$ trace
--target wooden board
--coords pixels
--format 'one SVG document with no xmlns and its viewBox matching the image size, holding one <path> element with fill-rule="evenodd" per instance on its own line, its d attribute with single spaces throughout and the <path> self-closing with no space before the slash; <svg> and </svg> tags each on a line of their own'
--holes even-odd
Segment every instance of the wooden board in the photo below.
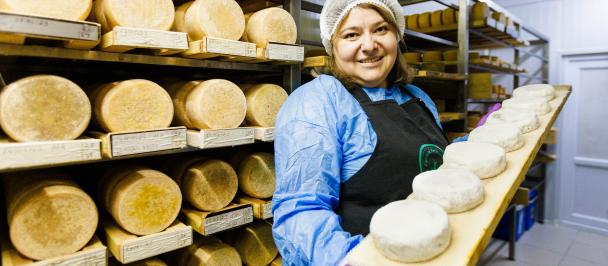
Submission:
<svg viewBox="0 0 608 266">
<path fill-rule="evenodd" d="M 124 264 L 148 258 L 184 247 L 189 246 L 193 243 L 193 239 L 192 228 L 176 220 L 171 226 L 161 232 L 144 236 L 139 236 L 133 235 L 122 229 L 112 220 L 108 219 L 103 222 L 102 227 L 102 240 L 104 240 L 113 256 L 120 262 Z"/>
<path fill-rule="evenodd" d="M 202 149 L 222 147 L 230 147 L 234 146 L 254 143 L 255 139 L 255 132 L 254 128 L 248 127 L 238 127 L 240 128 L 224 129 L 218 129 L 212 130 L 212 129 L 196 131 L 194 130 L 188 130 L 187 135 L 187 144 L 190 146 Z"/>
<path fill-rule="evenodd" d="M 258 54 L 258 59 L 276 61 L 276 62 L 292 64 L 298 64 L 304 62 L 304 47 L 296 44 L 285 44 L 281 43 L 269 42 L 265 48 L 261 49 L 262 55 Z"/>
<path fill-rule="evenodd" d="M 105 33 L 102 37 L 101 50 L 108 52 L 125 52 L 133 49 L 140 48 L 151 49 L 160 51 L 156 54 L 161 54 L 165 55 L 178 53 L 188 49 L 188 38 L 187 33 L 147 29 L 134 28 L 117 26 L 112 31 Z"/>
<path fill-rule="evenodd" d="M 253 216 L 258 219 L 268 219 L 273 217 L 272 210 L 272 200 L 267 200 L 259 199 L 241 195 L 236 198 L 236 203 L 247 204 L 251 204 L 253 207 Z"/>
<path fill-rule="evenodd" d="M 102 143 L 102 152 L 105 158 L 110 158 L 122 157 L 152 153 L 176 149 L 184 149 L 187 145 L 187 140 L 186 135 L 187 129 L 184 127 L 171 127 L 171 128 L 151 130 L 107 133 L 97 132 L 90 132 L 90 135 L 100 138 Z"/>
<path fill-rule="evenodd" d="M 254 129 L 254 136 L 255 140 L 257 140 L 265 142 L 270 142 L 274 141 L 275 135 L 274 136 L 275 128 L 273 127 L 253 127 Z"/>
<path fill-rule="evenodd" d="M 210 212 L 197 210 L 191 207 L 182 207 L 180 219 L 192 227 L 194 231 L 206 236 L 248 224 L 253 222 L 253 208 L 251 204 L 232 204 L 221 210 Z"/>
<path fill-rule="evenodd" d="M 4 43 L 19 44 L 24 44 L 27 37 L 28 38 L 52 40 L 60 40 L 66 48 L 83 49 L 90 49 L 96 46 L 100 42 L 101 28 L 99 24 L 91 22 L 66 20 L 28 15 L 13 14 L 4 12 L 0 12 L 0 42 Z"/>
<path fill-rule="evenodd" d="M 497 225 L 516 192 L 542 143 L 544 137 L 560 112 L 570 93 L 571 89 L 566 87 L 557 87 L 557 97 L 551 102 L 552 110 L 549 114 L 539 117 L 541 125 L 538 129 L 523 136 L 526 142 L 525 146 L 520 149 L 507 154 L 507 169 L 498 176 L 483 180 L 486 193 L 484 202 L 473 210 L 456 214 L 448 214 L 452 231 L 451 243 L 446 251 L 433 259 L 422 263 L 418 263 L 414 265 L 475 265 L 488 244 Z M 352 266 L 371 265 L 410 265 L 389 260 L 380 254 L 375 248 L 372 239 L 368 236 L 346 256 L 348 261 Z"/>
<path fill-rule="evenodd" d="M 3 241 L 2 246 L 2 261 L 1 265 L 6 266 L 19 266 L 23 265 L 36 266 L 68 266 L 77 265 L 98 266 L 107 265 L 107 249 L 96 236 L 95 235 L 83 249 L 73 254 L 61 256 L 40 261 L 34 261 L 21 255 L 12 245 L 8 240 Z"/>
<path fill-rule="evenodd" d="M 448 73 L 435 71 L 423 70 L 419 70 L 416 75 L 415 78 L 429 79 L 450 80 L 466 80 L 468 76 L 454 73 Z"/>
<path fill-rule="evenodd" d="M 305 68 L 324 67 L 329 66 L 329 56 L 314 56 L 310 57 L 306 57 L 303 62 L 303 67 Z"/>
<path fill-rule="evenodd" d="M 551 128 L 547 134 L 547 135 L 545 138 L 543 143 L 546 144 L 556 144 L 557 142 L 558 133 L 558 129 L 556 128 Z"/>
<path fill-rule="evenodd" d="M 190 58 L 203 59 L 222 57 L 227 60 L 236 61 L 244 61 L 255 60 L 257 56 L 257 48 L 254 43 L 224 39 L 220 38 L 204 36 L 202 40 L 194 41 L 189 43 L 189 49 L 183 52 L 182 56 Z"/>
</svg>

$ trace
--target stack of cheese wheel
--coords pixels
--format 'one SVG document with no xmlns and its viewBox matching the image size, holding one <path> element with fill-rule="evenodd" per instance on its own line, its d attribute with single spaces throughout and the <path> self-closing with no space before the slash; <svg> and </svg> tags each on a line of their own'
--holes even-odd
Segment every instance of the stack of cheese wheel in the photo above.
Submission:
<svg viewBox="0 0 608 266">
<path fill-rule="evenodd" d="M 92 237 L 97 227 L 98 221 L 98 211 L 92 199 L 73 182 L 62 174 L 36 173 L 24 173 L 12 174 L 4 178 L 8 214 L 7 214 L 10 238 L 15 248 L 24 256 L 37 260 L 41 260 L 74 253 L 84 247 Z"/>
<path fill-rule="evenodd" d="M 467 211 L 477 206 L 483 202 L 484 198 L 484 188 L 478 176 L 469 171 L 464 169 L 436 169 L 438 170 L 427 171 L 417 175 L 412 182 L 413 194 L 415 199 L 428 201 L 440 205 L 447 213 L 457 213 Z"/>
<path fill-rule="evenodd" d="M 278 251 L 274 243 L 274 240 L 272 234 L 272 227 L 267 221 L 258 221 L 238 231 L 235 237 L 233 244 L 239 254 L 244 265 L 256 266 L 259 265 L 267 265 L 271 263 L 277 255 Z"/>
<path fill-rule="evenodd" d="M 117 167 L 109 171 L 102 180 L 100 188 L 100 199 L 101 203 L 123 229 L 135 235 L 146 235 L 156 233 L 163 230 L 173 223 L 179 212 L 182 201 L 182 197 L 178 185 L 169 177 L 161 172 L 141 166 L 125 166 Z"/>
<path fill-rule="evenodd" d="M 482 126 L 476 128 L 471 132 L 469 136 L 468 141 L 474 142 L 478 142 L 491 143 L 501 147 L 507 152 L 515 151 L 520 148 L 524 145 L 524 140 L 521 132 L 519 128 L 515 125 L 507 123 L 500 123 L 496 124 L 486 124 Z"/>
<path fill-rule="evenodd" d="M 183 159 L 171 166 L 168 172 L 178 183 L 184 198 L 188 203 L 199 210 L 208 211 L 215 211 L 226 207 L 234 198 L 238 190 L 238 178 L 234 169 L 227 163 L 223 161 L 214 159 L 209 159 L 202 157 L 192 157 Z"/>
<path fill-rule="evenodd" d="M 219 266 L 239 266 L 243 265 L 239 254 L 236 249 L 224 243 L 218 239 L 212 236 L 195 239 L 194 244 L 178 252 L 176 264 L 179 265 L 196 265 Z"/>
<path fill-rule="evenodd" d="M 488 143 L 467 141 L 452 143 L 446 147 L 443 157 L 443 164 L 440 169 L 446 169 L 457 168 L 469 170 L 482 179 L 489 178 L 497 175 L 503 171 L 507 166 L 505 153 L 504 149 L 494 144 Z"/>
<path fill-rule="evenodd" d="M 0 11 L 5 12 L 54 18 L 72 20 L 84 20 L 88 17 L 92 7 L 93 0 L 64 0 L 60 1 L 52 0 L 0 0 Z"/>
<path fill-rule="evenodd" d="M 114 132 L 155 129 L 169 127 L 173 118 L 173 105 L 169 93 L 157 84 L 151 81 L 140 79 L 135 79 L 118 82 L 115 82 L 103 85 L 90 92 L 89 95 L 94 108 L 94 120 L 99 127 L 108 132 Z"/>
<path fill-rule="evenodd" d="M 3 88 L 0 92 L 0 125 L 8 136 L 17 141 L 34 141 L 67 140 L 76 139 L 84 132 L 91 118 L 91 105 L 85 93 L 79 86 L 64 78 L 52 75 L 35 75 L 18 80 Z"/>
<path fill-rule="evenodd" d="M 226 39 L 231 40 L 238 40 L 243 34 L 245 30 L 245 18 L 242 10 L 236 1 L 232 0 L 198 0 L 188 2 L 178 7 L 175 15 L 174 30 L 187 32 L 190 40 L 194 41 L 203 39 L 206 36 Z"/>
<path fill-rule="evenodd" d="M 290 44 L 295 44 L 297 37 L 297 30 L 295 22 L 290 13 L 279 7 L 270 7 L 256 12 L 250 15 L 247 20 L 245 33 L 243 36 L 243 40 L 255 43 L 259 47 L 265 48 L 268 42 L 274 42 Z"/>
<path fill-rule="evenodd" d="M 242 192 L 251 197 L 264 199 L 272 197 L 276 186 L 276 181 L 274 163 L 274 158 L 273 154 L 262 152 L 257 152 L 245 156 L 239 164 L 238 169 L 238 173 L 239 187 Z"/>
<path fill-rule="evenodd" d="M 258 84 L 244 89 L 247 104 L 246 121 L 248 125 L 267 127 L 274 127 L 277 115 L 281 106 L 286 100 L 288 96 L 285 90 L 280 86 L 272 84 Z"/>
<path fill-rule="evenodd" d="M 168 87 L 169 92 L 173 101 L 176 116 L 175 123 L 189 128 L 202 129 L 212 129 L 235 128 L 239 126 L 244 120 L 247 110 L 247 102 L 244 94 L 238 86 L 228 80 L 218 79 L 212 79 L 204 81 L 195 81 L 184 83 L 178 83 Z"/>
<path fill-rule="evenodd" d="M 94 19 L 100 23 L 104 32 L 111 31 L 116 26 L 139 28 L 146 29 L 167 30 L 171 29 L 174 19 L 175 8 L 172 0 L 96 0 L 94 6 Z"/>
</svg>

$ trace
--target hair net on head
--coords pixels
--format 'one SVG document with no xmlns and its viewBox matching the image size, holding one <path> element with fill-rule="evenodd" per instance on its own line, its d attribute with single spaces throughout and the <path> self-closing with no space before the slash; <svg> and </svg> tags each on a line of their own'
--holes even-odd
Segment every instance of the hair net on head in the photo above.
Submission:
<svg viewBox="0 0 608 266">
<path fill-rule="evenodd" d="M 331 38 L 336 31 L 339 24 L 345 18 L 352 8 L 362 4 L 368 4 L 376 7 L 384 13 L 386 17 L 392 18 L 394 23 L 398 26 L 398 37 L 400 41 L 405 28 L 405 21 L 403 11 L 401 6 L 397 0 L 327 0 L 322 9 L 320 16 L 320 33 L 323 44 L 327 53 L 331 56 L 332 50 Z"/>
</svg>

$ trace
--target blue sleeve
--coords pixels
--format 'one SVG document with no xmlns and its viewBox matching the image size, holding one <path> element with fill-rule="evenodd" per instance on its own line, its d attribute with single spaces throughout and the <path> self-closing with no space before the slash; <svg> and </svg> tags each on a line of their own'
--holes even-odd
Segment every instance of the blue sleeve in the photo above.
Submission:
<svg viewBox="0 0 608 266">
<path fill-rule="evenodd" d="M 340 217 L 333 211 L 339 204 L 340 176 L 340 169 L 342 157 L 340 139 L 338 135 L 336 107 L 332 103 L 330 89 L 324 86 L 332 86 L 318 78 L 293 92 L 279 112 L 275 130 L 275 168 L 277 180 L 276 189 L 273 199 L 273 237 L 286 265 L 336 265 L 345 257 L 347 253 L 364 238 L 360 235 L 352 236 L 341 228 Z"/>
<path fill-rule="evenodd" d="M 416 86 L 411 84 L 407 84 L 406 88 L 408 89 L 410 93 L 416 97 L 420 98 L 427 107 L 431 112 L 432 113 L 439 128 L 443 129 L 440 121 L 437 109 L 435 104 L 429 96 L 423 90 Z"/>
</svg>

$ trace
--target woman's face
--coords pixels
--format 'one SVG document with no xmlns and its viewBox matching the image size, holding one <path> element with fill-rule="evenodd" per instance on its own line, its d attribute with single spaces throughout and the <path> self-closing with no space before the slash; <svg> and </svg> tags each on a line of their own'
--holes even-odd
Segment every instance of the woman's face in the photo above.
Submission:
<svg viewBox="0 0 608 266">
<path fill-rule="evenodd" d="M 396 30 L 374 9 L 370 7 L 359 6 L 352 9 L 343 21 L 342 25 L 336 30 L 333 46 L 333 52 L 336 65 L 343 73 L 352 78 L 354 82 L 365 87 L 386 87 L 387 83 L 386 79 L 395 62 L 397 54 L 397 37 Z"/>
</svg>

